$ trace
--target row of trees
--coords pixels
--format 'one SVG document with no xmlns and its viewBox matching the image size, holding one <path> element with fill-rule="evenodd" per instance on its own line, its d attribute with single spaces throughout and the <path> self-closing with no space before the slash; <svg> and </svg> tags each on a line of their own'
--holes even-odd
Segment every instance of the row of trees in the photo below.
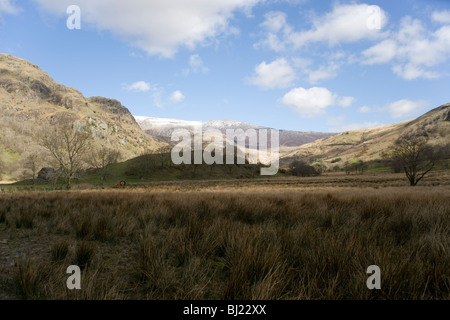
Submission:
<svg viewBox="0 0 450 320">
<path fill-rule="evenodd" d="M 346 174 L 351 174 L 353 173 L 358 174 L 362 174 L 365 172 L 363 171 L 367 169 L 367 163 L 366 163 L 362 160 L 359 159 L 357 160 L 350 161 L 345 163 L 344 168 Z"/>
</svg>

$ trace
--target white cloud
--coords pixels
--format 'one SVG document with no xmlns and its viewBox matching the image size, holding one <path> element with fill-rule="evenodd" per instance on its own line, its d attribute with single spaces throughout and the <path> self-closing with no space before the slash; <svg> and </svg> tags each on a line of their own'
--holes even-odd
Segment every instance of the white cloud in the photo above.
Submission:
<svg viewBox="0 0 450 320">
<path fill-rule="evenodd" d="M 266 38 L 253 45 L 257 49 L 261 48 L 266 47 L 276 52 L 281 52 L 285 50 L 286 46 L 286 42 L 280 39 L 276 34 L 271 33 L 267 34 Z"/>
<path fill-rule="evenodd" d="M 373 110 L 368 106 L 363 106 L 359 108 L 358 111 L 360 113 L 369 113 Z"/>
<path fill-rule="evenodd" d="M 387 39 L 375 45 L 368 49 L 363 52 L 363 56 L 366 57 L 362 64 L 367 64 L 371 65 L 372 64 L 385 63 L 390 61 L 396 56 L 398 48 L 396 41 L 391 39 Z"/>
<path fill-rule="evenodd" d="M 308 59 L 300 58 L 293 58 L 292 61 L 293 66 L 297 69 L 303 74 L 307 76 L 309 83 L 315 85 L 321 81 L 334 78 L 338 76 L 338 72 L 345 63 L 348 57 L 345 53 L 341 51 L 329 53 L 322 53 L 321 57 L 328 62 L 315 68 L 312 67 L 313 61 Z"/>
<path fill-rule="evenodd" d="M 158 108 L 164 108 L 164 106 L 167 101 L 167 97 L 164 99 L 165 92 L 164 88 L 161 87 L 157 84 L 151 84 L 147 82 L 143 81 L 138 81 L 130 85 L 125 84 L 121 86 L 125 90 L 131 92 L 149 92 L 152 101 L 154 106 Z M 174 98 L 184 100 L 184 95 L 182 99 L 181 96 L 175 93 L 180 91 L 175 91 L 170 97 L 171 102 L 178 102 L 173 100 Z"/>
<path fill-rule="evenodd" d="M 287 49 L 297 49 L 302 48 L 314 43 L 322 43 L 332 47 L 342 44 L 349 43 L 354 43 L 365 39 L 374 40 L 387 36 L 383 29 L 387 22 L 387 14 L 379 7 L 374 6 L 379 9 L 380 29 L 370 28 L 369 22 L 374 13 L 369 10 L 374 7 L 367 4 L 343 4 L 337 3 L 331 11 L 321 16 L 312 18 L 311 28 L 304 30 L 297 30 L 287 22 L 287 15 L 283 12 L 278 11 L 266 13 L 264 21 L 260 25 L 263 31 L 263 37 L 258 42 L 254 44 L 254 48 L 268 48 L 276 52 L 282 52 Z M 300 68 L 303 74 L 308 76 L 309 83 L 316 85 L 321 81 L 331 79 L 337 77 L 339 69 L 344 65 L 355 61 L 355 57 L 348 54 L 341 50 L 337 50 L 337 54 L 331 54 L 315 53 L 327 62 L 318 65 L 314 68 L 308 65 L 303 64 Z M 294 67 L 297 64 L 294 60 Z"/>
<path fill-rule="evenodd" d="M 175 103 L 179 103 L 185 100 L 185 97 L 181 91 L 177 90 L 168 95 L 167 94 L 165 89 L 157 84 L 151 84 L 147 82 L 143 81 L 139 81 L 129 85 L 124 84 L 122 87 L 125 90 L 131 92 L 148 92 L 154 106 L 158 108 L 163 108 L 168 102 Z"/>
<path fill-rule="evenodd" d="M 293 89 L 283 96 L 282 101 L 284 105 L 291 107 L 297 112 L 306 117 L 315 117 L 325 113 L 325 109 L 330 106 L 334 104 L 335 97 L 329 90 L 325 88 L 315 87 L 309 89 L 305 89 L 300 87 Z"/>
<path fill-rule="evenodd" d="M 311 42 L 326 42 L 331 46 L 343 43 L 353 43 L 365 39 L 376 38 L 380 36 L 380 30 L 376 29 L 370 29 L 367 25 L 371 15 L 368 4 L 349 4 L 347 5 L 337 4 L 334 8 L 332 12 L 328 13 L 322 17 L 317 18 L 313 22 L 313 28 L 307 31 L 301 32 L 293 35 L 293 41 L 296 47 L 300 47 Z M 380 23 L 381 30 L 385 25 L 388 19 L 385 13 L 380 7 Z"/>
<path fill-rule="evenodd" d="M 304 69 L 302 70 L 306 70 L 310 67 L 309 66 L 314 62 L 310 59 L 300 57 L 296 57 L 292 59 L 293 64 L 295 68 Z"/>
<path fill-rule="evenodd" d="M 293 108 L 293 110 L 305 117 L 310 118 L 319 116 L 325 113 L 327 107 L 338 105 L 342 107 L 348 107 L 356 100 L 352 97 L 341 97 L 337 94 L 334 94 L 326 88 L 320 87 L 313 87 L 309 89 L 299 87 L 293 89 L 286 93 L 282 99 L 282 103 L 287 106 Z"/>
<path fill-rule="evenodd" d="M 249 82 L 254 85 L 267 89 L 280 88 L 284 88 L 290 86 L 296 77 L 294 69 L 290 65 L 284 58 L 280 58 L 270 63 L 263 62 L 255 67 L 255 75 L 249 79 Z"/>
<path fill-rule="evenodd" d="M 343 63 L 332 61 L 327 65 L 318 67 L 320 68 L 316 70 L 305 70 L 309 75 L 309 82 L 312 84 L 316 84 L 320 81 L 334 78 L 337 76 L 337 72 L 341 66 L 342 64 Z"/>
<path fill-rule="evenodd" d="M 125 1 L 121 0 L 78 0 L 77 5 L 81 7 L 83 21 L 101 30 L 107 30 L 120 37 L 127 42 L 142 49 L 152 55 L 160 55 L 164 57 L 172 57 L 177 51 L 179 47 L 186 47 L 192 49 L 221 34 L 226 34 L 229 28 L 229 22 L 235 11 L 240 10 L 247 12 L 261 0 L 197 0 L 193 1 L 179 0 L 152 1 L 132 0 Z M 73 0 L 35 0 L 47 11 L 64 16 L 69 5 L 73 4 Z"/>
<path fill-rule="evenodd" d="M 406 80 L 413 80 L 419 78 L 434 79 L 439 77 L 439 74 L 436 72 L 428 71 L 425 69 L 421 67 L 411 63 L 409 63 L 405 65 L 395 65 L 392 69 L 396 75 Z"/>
<path fill-rule="evenodd" d="M 3 14 L 15 14 L 19 12 L 20 10 L 20 8 L 16 6 L 15 1 L 16 0 L 0 0 L 0 16 Z"/>
<path fill-rule="evenodd" d="M 275 11 L 277 12 L 273 11 L 266 14 L 265 15 L 265 20 L 264 22 L 260 24 L 260 26 L 273 33 L 277 33 L 278 32 L 287 26 L 286 20 L 287 18 L 286 14 L 283 12 Z"/>
<path fill-rule="evenodd" d="M 432 16 L 432 20 L 436 22 L 446 24 L 450 24 L 450 11 L 448 10 L 446 11 L 439 11 L 433 12 Z"/>
<path fill-rule="evenodd" d="M 345 107 L 350 107 L 356 100 L 355 98 L 351 97 L 342 97 L 337 99 L 337 104 L 342 107 L 347 108 Z"/>
<path fill-rule="evenodd" d="M 430 79 L 439 77 L 441 73 L 432 69 L 450 60 L 450 25 L 445 25 L 434 31 L 427 30 L 420 20 L 406 17 L 402 19 L 399 29 L 391 34 L 389 38 L 364 51 L 363 54 L 364 59 L 363 64 L 378 64 L 391 62 L 394 64 L 393 69 L 394 73 L 400 77 L 407 80 L 411 80 L 419 78 L 426 78 Z M 433 18 L 445 22 L 445 16 L 434 13 Z"/>
<path fill-rule="evenodd" d="M 393 118 L 399 118 L 407 116 L 412 116 L 426 108 L 429 104 L 425 101 L 412 101 L 404 99 L 394 102 L 387 106 L 387 108 L 389 112 Z"/>
<path fill-rule="evenodd" d="M 185 96 L 183 95 L 181 91 L 177 90 L 171 94 L 170 99 L 173 103 L 178 103 L 183 101 L 184 99 L 185 101 Z"/>
<path fill-rule="evenodd" d="M 296 31 L 287 23 L 285 14 L 281 12 L 272 12 L 265 15 L 265 21 L 260 25 L 265 31 L 265 38 L 255 44 L 256 48 L 263 47 L 267 47 L 275 51 L 282 51 L 288 46 L 299 48 L 312 43 L 326 43 L 330 46 L 333 46 L 344 43 L 353 43 L 365 39 L 376 39 L 383 35 L 382 30 L 387 22 L 387 14 L 380 8 L 379 16 L 380 22 L 380 29 L 369 28 L 368 24 L 374 12 L 370 12 L 371 5 L 366 4 L 338 4 L 334 5 L 333 11 L 312 20 L 312 28 L 308 30 Z"/>
<path fill-rule="evenodd" d="M 287 38 L 292 31 L 292 28 L 287 24 L 286 20 L 287 16 L 284 12 L 274 11 L 264 14 L 265 21 L 259 25 L 266 31 L 265 38 L 254 44 L 255 49 L 266 47 L 276 52 L 280 52 L 285 50 L 287 43 L 287 39 L 280 39 L 277 33 L 281 32 Z"/>
<path fill-rule="evenodd" d="M 196 73 L 202 73 L 204 74 L 209 72 L 209 68 L 205 66 L 203 61 L 199 55 L 195 54 L 190 56 L 189 61 L 189 68 L 183 70 L 183 75 L 188 76 L 191 72 Z"/>
<path fill-rule="evenodd" d="M 150 95 L 154 106 L 161 109 L 164 108 L 165 104 L 163 97 L 165 92 L 164 88 L 163 88 L 156 84 L 153 84 L 151 87 Z"/>
<path fill-rule="evenodd" d="M 322 68 L 320 68 L 320 69 L 312 71 L 309 74 L 309 82 L 312 84 L 317 84 L 319 81 L 334 78 L 337 76 L 337 73 L 333 71 Z"/>
<path fill-rule="evenodd" d="M 143 81 L 139 81 L 129 85 L 124 85 L 123 87 L 126 91 L 141 92 L 146 92 L 150 90 L 151 88 L 151 87 L 150 83 Z"/>
</svg>

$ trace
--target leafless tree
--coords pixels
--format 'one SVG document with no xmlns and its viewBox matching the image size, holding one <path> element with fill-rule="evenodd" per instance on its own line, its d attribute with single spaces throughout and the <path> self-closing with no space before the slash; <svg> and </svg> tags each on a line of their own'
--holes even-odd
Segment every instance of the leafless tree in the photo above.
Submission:
<svg viewBox="0 0 450 320">
<path fill-rule="evenodd" d="M 76 174 L 82 169 L 85 163 L 86 156 L 86 152 L 90 146 L 90 144 L 92 137 L 90 133 L 84 130 L 74 130 L 73 125 L 64 125 L 62 126 L 54 127 L 44 130 L 41 134 L 41 140 L 42 146 L 46 148 L 50 153 L 59 166 L 63 176 L 65 178 L 67 189 L 70 189 L 72 180 Z"/>
<path fill-rule="evenodd" d="M 111 164 L 117 163 L 121 156 L 120 152 L 107 147 L 101 147 L 98 151 L 92 152 L 88 158 L 87 163 L 92 167 L 100 171 L 100 175 L 101 183 L 103 184 L 109 172 L 108 170 Z"/>
<path fill-rule="evenodd" d="M 24 169 L 28 170 L 27 176 L 28 175 L 29 176 L 31 174 L 33 182 L 33 187 L 36 183 L 37 174 L 40 169 L 42 162 L 42 158 L 37 152 L 35 153 L 30 153 L 26 155 L 23 159 L 22 165 Z"/>
<path fill-rule="evenodd" d="M 409 134 L 410 135 L 405 135 L 399 138 L 395 143 L 392 155 L 393 155 L 393 160 L 401 165 L 410 183 L 410 186 L 416 186 L 419 181 L 423 179 L 425 175 L 431 171 L 434 167 L 436 159 L 434 155 L 434 151 L 428 143 L 425 136 Z"/>
</svg>

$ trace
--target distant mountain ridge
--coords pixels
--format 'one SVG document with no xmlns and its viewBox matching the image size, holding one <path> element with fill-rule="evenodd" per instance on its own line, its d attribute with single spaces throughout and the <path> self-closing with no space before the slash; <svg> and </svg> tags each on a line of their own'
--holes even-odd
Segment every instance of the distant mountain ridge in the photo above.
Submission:
<svg viewBox="0 0 450 320">
<path fill-rule="evenodd" d="M 200 126 L 201 124 L 203 130 L 214 129 L 220 130 L 224 134 L 226 133 L 226 129 L 241 129 L 245 130 L 252 129 L 272 129 L 265 127 L 240 121 L 230 120 L 210 120 L 205 122 L 197 121 L 188 121 L 173 119 L 158 118 L 141 116 L 134 116 L 137 122 L 145 132 L 162 140 L 168 142 L 170 139 L 172 132 L 176 129 L 182 129 L 193 130 L 195 126 Z M 279 130 L 280 147 L 297 147 L 316 140 L 335 135 L 335 133 L 309 132 L 304 132 L 285 130 Z"/>
</svg>

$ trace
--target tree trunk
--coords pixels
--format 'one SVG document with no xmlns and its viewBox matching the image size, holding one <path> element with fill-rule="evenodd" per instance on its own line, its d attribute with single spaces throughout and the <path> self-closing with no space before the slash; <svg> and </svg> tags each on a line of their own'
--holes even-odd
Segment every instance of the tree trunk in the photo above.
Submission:
<svg viewBox="0 0 450 320">
<path fill-rule="evenodd" d="M 67 190 L 70 190 L 71 188 L 71 178 L 69 175 L 67 178 L 67 185 L 66 186 Z"/>
</svg>

